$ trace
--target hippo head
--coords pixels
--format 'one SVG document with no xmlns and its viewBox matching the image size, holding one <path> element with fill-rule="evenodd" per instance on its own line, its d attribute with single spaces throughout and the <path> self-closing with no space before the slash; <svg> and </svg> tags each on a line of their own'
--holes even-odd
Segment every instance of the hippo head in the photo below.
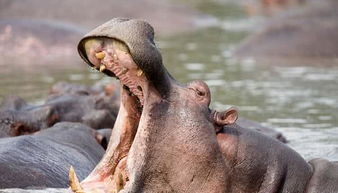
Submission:
<svg viewBox="0 0 338 193">
<path fill-rule="evenodd" d="M 174 80 L 163 66 L 161 56 L 153 40 L 154 36 L 153 28 L 147 23 L 139 20 L 113 19 L 92 31 L 80 41 L 78 48 L 81 57 L 91 66 L 110 76 L 115 77 L 120 80 L 121 88 L 121 99 L 119 111 L 106 153 L 101 161 L 87 178 L 79 184 L 75 174 L 70 171 L 70 179 L 71 187 L 74 192 L 212 192 L 222 192 L 226 186 L 225 172 L 228 165 L 224 159 L 217 141 L 216 132 L 225 125 L 234 123 L 237 118 L 237 111 L 232 108 L 223 112 L 217 112 L 209 108 L 210 100 L 210 92 L 208 86 L 203 81 L 194 81 L 184 85 Z"/>
<path fill-rule="evenodd" d="M 55 110 L 48 106 L 42 106 L 39 108 L 35 108 L 27 104 L 22 98 L 15 96 L 9 96 L 4 99 L 0 105 L 0 138 L 7 137 L 12 137 L 21 135 L 30 134 L 34 133 L 42 129 L 48 128 L 58 121 L 58 117 L 56 114 Z"/>
</svg>

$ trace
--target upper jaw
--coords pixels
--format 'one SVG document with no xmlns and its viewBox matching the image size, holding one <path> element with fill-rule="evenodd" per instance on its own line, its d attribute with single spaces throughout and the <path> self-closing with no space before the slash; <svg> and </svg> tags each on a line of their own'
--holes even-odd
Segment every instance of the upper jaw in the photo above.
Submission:
<svg viewBox="0 0 338 193">
<path fill-rule="evenodd" d="M 156 103 L 164 99 L 163 96 L 154 85 L 154 83 L 148 80 L 145 73 L 135 64 L 130 55 L 116 50 L 111 52 L 107 49 L 99 52 L 88 54 L 88 58 L 95 68 L 106 73 L 116 77 L 120 81 L 121 87 L 121 105 L 108 148 L 106 153 L 94 170 L 81 184 L 85 189 L 100 189 L 106 192 L 104 189 L 109 189 L 114 188 L 121 190 L 116 183 L 121 180 L 119 177 L 121 173 L 125 173 L 122 181 L 125 186 L 128 180 L 128 174 L 125 167 L 129 154 L 130 150 L 134 144 L 135 136 L 139 129 L 141 122 L 146 122 L 145 120 L 141 121 L 146 115 L 153 103 Z M 167 74 L 164 78 L 169 80 L 169 76 Z"/>
</svg>

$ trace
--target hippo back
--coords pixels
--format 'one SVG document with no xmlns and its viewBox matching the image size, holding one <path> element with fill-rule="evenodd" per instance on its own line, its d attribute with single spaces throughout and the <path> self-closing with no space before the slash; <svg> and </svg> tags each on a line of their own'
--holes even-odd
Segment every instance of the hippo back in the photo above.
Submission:
<svg viewBox="0 0 338 193">
<path fill-rule="evenodd" d="M 85 178 L 95 166 L 101 158 L 104 152 L 103 148 L 96 142 L 95 137 L 90 134 L 91 129 L 83 125 L 75 123 L 61 123 L 45 131 L 33 136 L 23 136 L 8 138 L 4 138 L 0 140 L 0 188 L 18 188 L 41 187 L 55 187 L 59 188 L 68 186 L 68 172 L 71 165 L 79 169 L 77 173 L 80 179 Z"/>
<path fill-rule="evenodd" d="M 308 162 L 312 165 L 312 166 L 314 170 L 313 176 L 311 178 L 308 184 L 308 188 L 306 192 L 307 193 L 330 193 L 337 192 L 338 190 L 338 163 L 337 161 L 333 162 L 331 162 L 327 160 L 318 158 L 319 159 L 314 159 Z"/>
</svg>

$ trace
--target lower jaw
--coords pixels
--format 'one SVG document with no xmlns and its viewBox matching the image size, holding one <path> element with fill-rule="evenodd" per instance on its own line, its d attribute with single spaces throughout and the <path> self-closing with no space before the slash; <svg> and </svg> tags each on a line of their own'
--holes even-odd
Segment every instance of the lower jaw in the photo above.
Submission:
<svg viewBox="0 0 338 193">
<path fill-rule="evenodd" d="M 80 184 L 84 190 L 83 193 L 90 193 L 94 192 L 101 193 L 116 193 L 123 189 L 129 180 L 128 174 L 126 169 L 127 157 L 124 157 L 118 164 L 113 174 L 105 177 L 100 181 L 94 180 L 96 181 L 90 181 L 92 180 L 88 179 L 87 178 L 88 182 Z"/>
<path fill-rule="evenodd" d="M 140 106 L 140 102 L 135 96 L 131 96 L 131 92 L 124 88 L 121 88 L 121 98 L 120 109 L 117 121 L 115 122 L 120 125 L 114 126 L 114 130 L 119 130 L 117 135 L 112 135 L 112 136 L 105 155 L 102 159 L 98 165 L 93 171 L 85 180 L 81 182 L 81 189 L 84 191 L 82 193 L 87 193 L 93 192 L 102 193 L 109 193 L 118 192 L 124 188 L 129 179 L 128 174 L 126 167 L 129 152 L 137 131 L 140 118 L 142 114 L 143 107 Z M 81 193 L 80 191 L 73 191 L 77 193 Z"/>
</svg>

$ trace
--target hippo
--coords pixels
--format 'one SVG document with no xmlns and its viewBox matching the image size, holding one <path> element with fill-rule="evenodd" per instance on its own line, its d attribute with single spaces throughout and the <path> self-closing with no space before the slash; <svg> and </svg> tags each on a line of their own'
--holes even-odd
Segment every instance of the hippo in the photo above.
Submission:
<svg viewBox="0 0 338 193">
<path fill-rule="evenodd" d="M 138 20 L 114 19 L 88 34 L 79 44 L 79 53 L 87 63 L 110 76 L 116 76 L 123 85 L 121 89 L 121 106 L 108 149 L 103 159 L 88 177 L 80 185 L 72 179 L 71 187 L 74 192 L 94 189 L 109 192 L 113 190 L 124 192 L 275 192 L 315 192 L 319 190 L 323 192 L 333 192 L 338 189 L 333 185 L 325 187 L 325 179 L 330 179 L 331 184 L 337 177 L 335 173 L 325 174 L 328 170 L 336 167 L 336 163 L 323 160 L 306 162 L 301 156 L 288 147 L 277 141 L 252 130 L 241 127 L 234 123 L 237 118 L 236 110 L 230 109 L 220 113 L 209 109 L 210 99 L 210 93 L 207 85 L 200 81 L 195 81 L 186 85 L 182 85 L 175 81 L 163 66 L 160 55 L 153 40 L 153 29 L 146 23 Z M 130 38 L 131 34 L 139 38 Z M 155 57 L 147 58 L 150 54 Z"/>
<path fill-rule="evenodd" d="M 109 141 L 111 136 L 112 130 L 111 128 L 102 128 L 104 129 L 100 129 L 96 131 L 101 135 L 97 135 L 101 137 L 98 139 L 100 142 L 100 143 L 105 150 L 107 149 Z"/>
<path fill-rule="evenodd" d="M 187 84 L 182 84 L 176 81 L 168 72 L 162 63 L 161 55 L 154 41 L 154 30 L 147 22 L 135 19 L 115 18 L 102 25 L 90 32 L 80 41 L 78 48 L 80 55 L 85 62 L 109 76 L 115 77 L 120 80 L 121 87 L 120 108 L 107 150 L 101 161 L 86 179 L 80 183 L 74 170 L 70 170 L 70 187 L 73 192 L 118 192 L 122 193 L 145 192 L 192 192 L 196 193 L 225 192 L 237 193 L 242 192 L 266 192 L 270 193 L 285 192 L 291 193 L 338 192 L 338 185 L 334 182 L 338 180 L 337 163 L 324 160 L 306 162 L 298 153 L 279 141 L 254 130 L 241 127 L 235 123 L 238 117 L 237 109 L 231 108 L 219 112 L 209 108 L 211 96 L 208 86 L 202 81 L 193 81 Z"/>
<path fill-rule="evenodd" d="M 3 138 L 0 139 L 0 188 L 42 188 L 46 187 L 53 188 L 66 188 L 68 184 L 68 179 L 67 172 L 72 165 L 77 168 L 81 179 L 87 176 L 103 156 L 104 150 L 101 144 L 102 140 L 107 140 L 95 130 L 85 125 L 78 123 L 63 122 L 55 124 L 52 128 L 37 132 L 33 135 L 27 135 L 15 137 Z"/>
<path fill-rule="evenodd" d="M 242 117 L 239 117 L 237 121 L 236 120 L 236 124 L 242 127 L 255 130 L 265 135 L 273 138 L 278 140 L 283 143 L 288 143 L 288 141 L 286 137 L 280 132 L 274 129 L 267 127 L 264 126 L 259 123 L 256 122 Z"/>
<path fill-rule="evenodd" d="M 70 1 L 66 0 L 60 0 L 56 2 L 40 0 L 30 0 L 30 2 L 24 2 L 20 0 L 2 0 L 0 3 L 0 19 L 18 19 L 22 18 L 37 19 L 41 20 L 41 18 L 48 21 L 61 21 L 90 29 L 96 27 L 98 23 L 102 23 L 112 17 L 122 16 L 125 17 L 138 17 L 143 18 L 151 22 L 158 30 L 162 34 L 167 35 L 171 35 L 178 32 L 183 32 L 190 31 L 198 27 L 196 22 L 202 14 L 197 10 L 183 2 L 177 2 L 173 3 L 169 0 L 163 0 L 159 1 L 155 0 L 130 0 L 126 1 L 112 0 L 103 0 L 99 3 L 89 0 L 74 0 Z M 90 15 L 85 11 L 77 11 L 80 10 L 87 10 L 90 9 Z M 204 13 L 202 17 L 207 17 Z M 142 6 L 142 10 L 138 8 Z"/>
<path fill-rule="evenodd" d="M 326 0 L 313 3 L 308 3 L 308 5 L 302 9 L 280 16 L 269 21 L 261 30 L 251 35 L 238 46 L 233 53 L 234 57 L 241 59 L 246 58 L 253 58 L 259 62 L 272 64 L 285 65 L 312 65 L 316 64 L 332 66 L 337 64 L 335 60 L 338 58 L 338 34 L 336 33 L 338 30 L 338 16 L 337 12 L 338 4 L 335 0 Z"/>
<path fill-rule="evenodd" d="M 119 89 L 114 84 L 110 84 L 104 87 L 99 87 L 98 85 L 89 87 L 61 82 L 53 86 L 47 99 L 44 104 L 38 105 L 31 105 L 21 98 L 16 96 L 10 96 L 4 99 L 4 100 L 0 106 L 0 137 L 8 137 L 29 134 L 48 128 L 59 122 L 66 121 L 83 123 L 95 129 L 108 128 L 112 128 L 114 124 L 116 117 L 118 106 L 116 102 L 119 96 L 117 96 L 115 90 Z"/>
<path fill-rule="evenodd" d="M 6 69 L 15 67 L 20 66 L 20 69 L 28 71 L 32 70 L 31 66 L 40 67 L 41 71 L 46 66 L 54 69 L 77 68 L 81 68 L 80 61 L 75 57 L 76 53 L 74 47 L 79 38 L 83 36 L 85 30 L 83 28 L 63 22 L 50 21 L 46 21 L 35 19 L 0 19 L 0 56 L 2 59 L 0 62 L 0 66 L 6 66 Z M 55 60 L 62 61 L 55 65 Z"/>
</svg>

